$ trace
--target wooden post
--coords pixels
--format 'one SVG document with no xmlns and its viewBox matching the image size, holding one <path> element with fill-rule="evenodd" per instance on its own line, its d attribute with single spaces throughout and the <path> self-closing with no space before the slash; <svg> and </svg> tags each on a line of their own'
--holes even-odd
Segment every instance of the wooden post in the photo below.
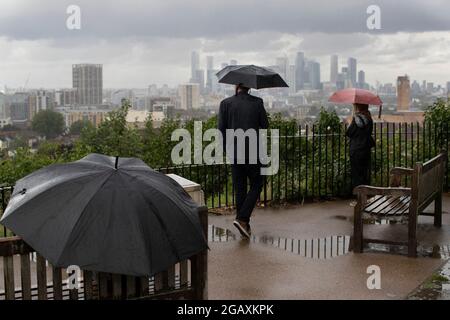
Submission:
<svg viewBox="0 0 450 320">
<path fill-rule="evenodd" d="M 441 160 L 439 166 L 440 166 L 438 184 L 439 182 L 437 193 L 437 197 L 435 198 L 434 211 L 434 226 L 437 227 L 441 227 L 442 225 L 442 199 L 444 176 L 446 173 L 446 164 L 447 154 L 443 151 L 441 158 Z"/>
<path fill-rule="evenodd" d="M 31 300 L 31 280 L 30 259 L 30 255 L 31 254 L 27 253 L 26 254 L 22 254 L 20 257 L 21 265 L 21 275 L 22 295 L 22 299 L 25 300 Z"/>
<path fill-rule="evenodd" d="M 184 260 L 180 262 L 180 287 L 184 287 L 187 286 L 188 282 L 188 260 Z"/>
<path fill-rule="evenodd" d="M 46 261 L 44 257 L 43 257 L 38 253 L 36 253 L 37 260 L 36 261 L 37 279 L 38 293 L 38 299 L 41 300 L 47 300 L 47 278 Z"/>
<path fill-rule="evenodd" d="M 207 252 L 208 248 L 204 250 L 195 256 L 191 259 L 191 274 L 192 284 L 194 292 L 194 299 L 201 300 L 207 300 Z M 205 239 L 207 239 L 208 221 L 208 209 L 205 207 L 201 207 L 199 210 L 199 216 Z"/>
<path fill-rule="evenodd" d="M 366 196 L 361 194 L 359 191 L 357 194 L 357 203 L 355 207 L 354 208 L 354 231 L 353 238 L 354 252 L 357 253 L 362 253 L 363 251 L 363 232 L 362 213 L 364 208 Z"/>
<path fill-rule="evenodd" d="M 441 227 L 442 225 L 442 187 L 441 190 L 438 191 L 438 194 L 435 200 L 434 209 L 434 226 L 437 227 Z"/>
<path fill-rule="evenodd" d="M 136 288 L 137 277 L 131 276 L 126 276 L 126 297 L 129 298 L 133 298 L 137 296 L 137 291 L 136 293 L 137 287 Z"/>
<path fill-rule="evenodd" d="M 117 300 L 122 298 L 122 276 L 119 274 L 112 274 L 112 298 Z"/>
<path fill-rule="evenodd" d="M 14 300 L 15 298 L 15 290 L 14 275 L 14 271 L 13 256 L 4 256 L 3 259 L 4 273 L 5 295 L 5 299 L 8 300 Z"/>
<path fill-rule="evenodd" d="M 111 274 L 106 273 L 102 272 L 99 272 L 98 275 L 99 300 L 104 300 L 111 299 L 111 293 L 108 282 L 110 282 Z"/>
<path fill-rule="evenodd" d="M 408 223 L 408 257 L 417 257 L 417 229 L 418 209 L 420 185 L 419 184 L 419 178 L 422 173 L 422 169 L 423 165 L 421 163 L 417 163 L 412 177 L 411 186 L 411 198 L 409 210 Z"/>
<path fill-rule="evenodd" d="M 93 279 L 93 275 L 92 271 L 84 270 L 83 273 L 84 294 L 84 299 L 87 300 L 91 300 L 94 298 L 93 289 L 93 283 L 92 285 Z"/>
<path fill-rule="evenodd" d="M 52 273 L 53 281 L 53 299 L 56 300 L 62 300 L 63 298 L 63 292 L 62 273 L 62 269 L 58 267 L 54 267 L 52 268 L 53 274 Z"/>
</svg>

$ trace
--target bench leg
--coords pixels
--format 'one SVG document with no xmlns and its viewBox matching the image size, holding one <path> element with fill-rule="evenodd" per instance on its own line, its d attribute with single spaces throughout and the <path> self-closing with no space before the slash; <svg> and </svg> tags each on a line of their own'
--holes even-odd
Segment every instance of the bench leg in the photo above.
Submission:
<svg viewBox="0 0 450 320">
<path fill-rule="evenodd" d="M 411 201 L 408 223 L 408 256 L 411 257 L 417 257 L 417 214 L 416 205 L 412 202 Z"/>
<path fill-rule="evenodd" d="M 434 226 L 437 227 L 441 227 L 442 225 L 442 193 L 441 193 L 436 197 L 435 201 L 434 208 Z"/>
<path fill-rule="evenodd" d="M 356 207 L 355 205 L 354 212 L 354 233 L 353 237 L 354 251 L 356 253 L 362 253 L 363 251 L 363 233 L 362 212 L 362 202 L 359 196 L 358 199 Z"/>
</svg>

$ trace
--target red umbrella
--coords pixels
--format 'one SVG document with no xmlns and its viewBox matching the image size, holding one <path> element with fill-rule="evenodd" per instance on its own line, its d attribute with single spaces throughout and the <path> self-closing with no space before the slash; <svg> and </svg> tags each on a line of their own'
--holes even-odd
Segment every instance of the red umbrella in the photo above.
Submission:
<svg viewBox="0 0 450 320">
<path fill-rule="evenodd" d="M 367 90 L 355 88 L 348 88 L 335 92 L 329 99 L 330 102 L 343 103 L 349 103 L 353 104 L 355 103 L 359 104 L 378 105 L 380 106 L 379 111 L 379 118 L 381 117 L 382 101 L 379 96 Z"/>
</svg>

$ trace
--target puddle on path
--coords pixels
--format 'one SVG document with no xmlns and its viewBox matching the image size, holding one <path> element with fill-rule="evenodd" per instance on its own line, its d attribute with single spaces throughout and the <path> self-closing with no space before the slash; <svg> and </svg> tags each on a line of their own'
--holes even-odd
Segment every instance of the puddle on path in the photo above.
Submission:
<svg viewBox="0 0 450 320">
<path fill-rule="evenodd" d="M 264 245 L 276 248 L 305 257 L 315 259 L 329 259 L 348 254 L 350 250 L 350 236 L 346 235 L 339 235 L 322 238 L 308 239 L 295 239 L 291 238 L 275 237 L 267 235 L 253 235 L 249 240 L 250 242 Z M 227 242 L 241 240 L 241 236 L 234 233 L 227 229 L 221 228 L 210 224 L 208 232 L 208 242 Z"/>
<path fill-rule="evenodd" d="M 277 248 L 298 255 L 309 258 L 323 260 L 345 255 L 349 253 L 351 249 L 351 237 L 347 235 L 330 236 L 325 238 L 305 239 L 296 239 L 279 237 L 275 237 L 267 235 L 252 235 L 250 242 Z M 408 295 L 407 299 L 420 300 L 450 300 L 450 245 L 422 246 L 418 245 L 418 257 L 426 257 L 447 260 L 446 264 L 426 281 L 410 294 Z M 208 242 L 224 242 L 239 241 L 242 239 L 240 235 L 226 229 L 209 224 L 208 233 Z M 398 246 L 378 244 L 370 244 L 365 248 L 365 252 L 398 254 L 407 256 L 407 246 Z"/>
</svg>

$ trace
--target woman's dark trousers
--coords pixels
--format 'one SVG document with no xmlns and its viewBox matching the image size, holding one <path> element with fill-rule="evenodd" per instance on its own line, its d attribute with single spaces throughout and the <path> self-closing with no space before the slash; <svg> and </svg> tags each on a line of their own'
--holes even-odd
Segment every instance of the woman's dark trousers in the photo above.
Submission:
<svg viewBox="0 0 450 320">
<path fill-rule="evenodd" d="M 370 149 L 363 149 L 361 150 L 355 150 L 350 153 L 351 172 L 352 182 L 352 188 L 361 185 L 370 185 L 370 167 L 371 153 Z"/>
</svg>

